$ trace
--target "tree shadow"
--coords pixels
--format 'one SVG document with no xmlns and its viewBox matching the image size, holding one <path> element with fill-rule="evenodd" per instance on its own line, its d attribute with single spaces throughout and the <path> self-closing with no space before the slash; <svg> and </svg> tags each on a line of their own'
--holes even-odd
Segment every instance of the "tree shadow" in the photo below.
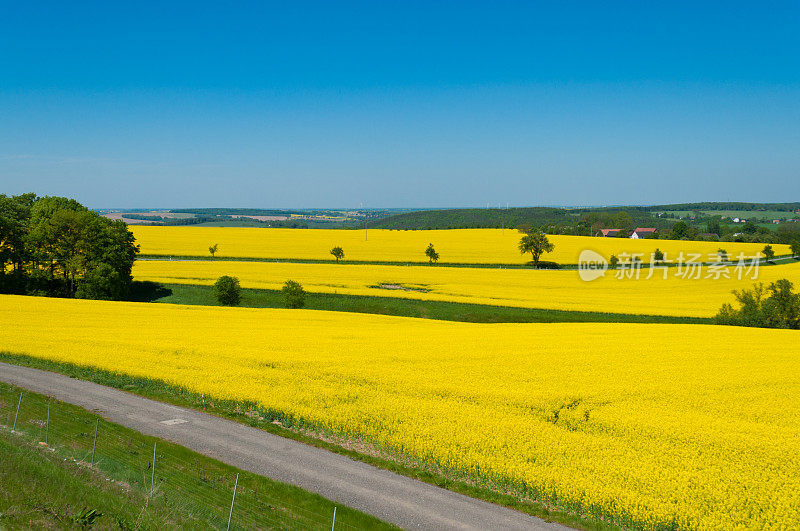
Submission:
<svg viewBox="0 0 800 531">
<path fill-rule="evenodd" d="M 135 302 L 152 302 L 158 299 L 172 295 L 172 290 L 156 282 L 148 281 L 133 281 L 132 284 L 129 296 L 127 300 Z"/>
</svg>

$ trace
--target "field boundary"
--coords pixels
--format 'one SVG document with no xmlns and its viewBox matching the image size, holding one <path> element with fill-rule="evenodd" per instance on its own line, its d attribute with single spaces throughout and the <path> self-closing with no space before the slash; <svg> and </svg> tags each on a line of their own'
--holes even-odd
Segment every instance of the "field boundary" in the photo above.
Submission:
<svg viewBox="0 0 800 531">
<path fill-rule="evenodd" d="M 432 264 L 426 261 L 377 261 L 345 260 L 338 262 L 328 259 L 267 258 L 253 257 L 216 256 L 214 257 L 198 255 L 174 255 L 138 254 L 136 259 L 144 261 L 176 261 L 223 262 L 227 261 L 238 262 L 261 262 L 282 263 L 346 265 L 379 265 L 403 267 L 417 266 L 489 269 L 519 269 L 535 271 L 575 270 L 579 267 L 578 263 L 559 263 L 557 268 L 551 267 L 536 268 L 530 262 L 520 263 L 475 263 L 453 262 L 439 262 Z M 777 266 L 776 262 L 796 260 L 795 256 L 788 254 L 786 255 L 777 255 L 771 260 L 759 259 L 759 267 Z M 719 262 L 695 262 L 696 264 L 705 266 L 715 264 L 734 266 L 738 263 L 734 260 Z M 659 268 L 668 267 L 679 267 L 676 263 L 657 264 Z M 637 267 L 641 269 L 648 269 L 650 266 L 649 262 L 643 261 Z M 541 262 L 548 262 L 544 256 Z"/>
</svg>

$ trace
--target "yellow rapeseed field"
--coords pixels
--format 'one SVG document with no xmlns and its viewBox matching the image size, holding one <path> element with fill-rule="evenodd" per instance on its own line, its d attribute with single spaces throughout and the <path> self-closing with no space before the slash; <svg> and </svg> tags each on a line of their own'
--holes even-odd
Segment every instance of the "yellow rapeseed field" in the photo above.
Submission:
<svg viewBox="0 0 800 531">
<path fill-rule="evenodd" d="M 331 433 L 360 438 L 433 467 L 520 489 L 542 499 L 556 499 L 642 527 L 788 529 L 800 523 L 800 407 L 800 345 L 796 331 L 693 325 L 617 324 L 474 324 L 316 311 L 205 307 L 0 296 L 0 349 L 162 380 L 219 398 L 251 401 Z"/>
<path fill-rule="evenodd" d="M 344 249 L 346 261 L 427 262 L 424 252 L 429 243 L 433 243 L 443 263 L 485 263 L 520 264 L 530 260 L 530 255 L 521 255 L 517 248 L 521 235 L 517 230 L 480 229 L 414 231 L 370 230 L 366 233 L 362 230 L 291 229 L 266 228 L 153 226 L 130 226 L 144 255 L 209 256 L 208 246 L 219 244 L 218 257 L 232 257 L 319 260 L 334 260 L 328 251 L 338 245 Z M 666 252 L 668 259 L 677 259 L 679 253 L 698 253 L 705 257 L 722 247 L 732 256 L 742 252 L 752 255 L 764 248 L 764 244 L 671 241 L 667 240 L 640 240 L 570 236 L 548 236 L 555 245 L 555 251 L 541 258 L 562 263 L 577 263 L 580 252 L 585 249 L 595 250 L 607 258 L 612 254 L 629 253 L 645 253 L 645 262 L 657 247 Z M 787 245 L 774 245 L 777 255 L 790 253 Z"/>
<path fill-rule="evenodd" d="M 640 278 L 616 278 L 617 272 L 609 271 L 604 278 L 588 282 L 581 281 L 576 270 L 535 270 L 457 267 L 284 263 L 220 261 L 140 261 L 135 262 L 134 279 L 170 283 L 197 284 L 213 284 L 220 275 L 238 276 L 243 287 L 267 289 L 279 289 L 288 278 L 300 282 L 307 291 L 356 295 L 371 295 L 509 306 L 567 310 L 679 316 L 709 317 L 714 315 L 723 303 L 733 301 L 731 290 L 751 286 L 753 281 L 745 268 L 740 281 L 735 267 L 728 268 L 729 278 L 714 278 L 711 268 L 702 268 L 699 279 L 676 277 L 677 268 L 668 268 L 666 281 L 663 270 L 655 270 L 648 281 L 649 269 L 639 270 Z M 758 281 L 768 282 L 787 277 L 800 287 L 800 262 L 758 268 Z M 385 288 L 397 286 L 428 290 L 424 292 Z"/>
</svg>

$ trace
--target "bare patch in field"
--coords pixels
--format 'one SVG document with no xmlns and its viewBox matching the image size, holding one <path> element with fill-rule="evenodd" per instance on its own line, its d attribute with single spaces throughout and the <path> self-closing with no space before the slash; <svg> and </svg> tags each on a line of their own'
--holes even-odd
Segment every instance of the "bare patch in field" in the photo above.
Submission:
<svg viewBox="0 0 800 531">
<path fill-rule="evenodd" d="M 381 284 L 370 286 L 368 287 L 379 289 L 393 290 L 397 290 L 413 292 L 427 293 L 433 290 L 428 288 L 423 285 L 406 285 L 394 283 L 381 283 Z"/>
</svg>

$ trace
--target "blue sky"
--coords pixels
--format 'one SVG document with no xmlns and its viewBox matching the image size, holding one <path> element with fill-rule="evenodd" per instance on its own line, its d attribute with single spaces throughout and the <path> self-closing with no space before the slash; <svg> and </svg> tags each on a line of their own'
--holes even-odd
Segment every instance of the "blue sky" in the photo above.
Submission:
<svg viewBox="0 0 800 531">
<path fill-rule="evenodd" d="M 0 2 L 0 192 L 72 196 L 93 207 L 239 206 L 244 207 L 406 207 L 640 204 L 703 200 L 800 201 L 800 5 L 796 3 L 604 2 L 291 2 L 218 3 Z"/>
</svg>

